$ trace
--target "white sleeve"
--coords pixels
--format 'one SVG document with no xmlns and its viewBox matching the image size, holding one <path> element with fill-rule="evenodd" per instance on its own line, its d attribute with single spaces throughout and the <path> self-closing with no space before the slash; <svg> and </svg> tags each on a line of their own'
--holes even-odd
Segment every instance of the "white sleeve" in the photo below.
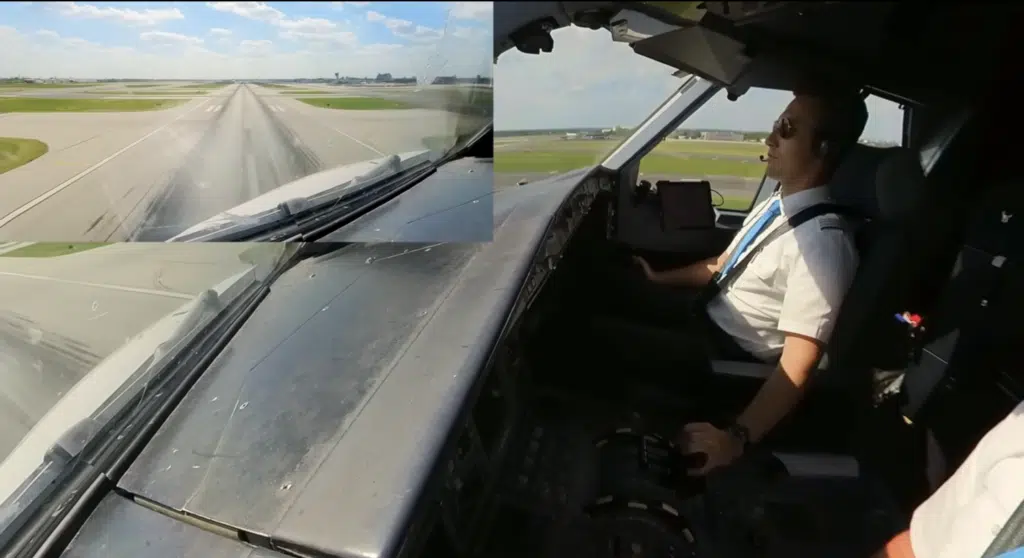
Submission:
<svg viewBox="0 0 1024 558">
<path fill-rule="evenodd" d="M 1024 403 L 1021 403 L 1009 416 L 987 433 L 954 474 L 931 496 L 916 509 L 910 523 L 911 544 L 916 558 L 961 558 L 981 556 L 1012 513 L 1024 499 Z"/>
<path fill-rule="evenodd" d="M 852 240 L 846 232 L 838 228 L 825 228 L 810 226 L 795 228 L 796 240 L 793 257 L 788 258 L 789 264 L 784 295 L 778 325 L 779 331 L 806 336 L 827 344 L 843 300 L 853 280 L 858 264 L 858 256 Z"/>
</svg>

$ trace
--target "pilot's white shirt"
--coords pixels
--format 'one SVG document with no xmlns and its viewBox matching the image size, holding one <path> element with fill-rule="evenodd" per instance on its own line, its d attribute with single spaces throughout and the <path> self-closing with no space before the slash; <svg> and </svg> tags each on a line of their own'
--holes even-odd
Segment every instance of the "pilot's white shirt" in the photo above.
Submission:
<svg viewBox="0 0 1024 558">
<path fill-rule="evenodd" d="M 1024 498 L 1024 403 L 1021 403 L 1002 421 L 986 434 L 952 476 L 931 496 L 915 510 L 910 523 L 910 539 L 915 558 L 974 558 L 982 555 L 1014 511 Z"/>
<path fill-rule="evenodd" d="M 707 307 L 708 316 L 741 347 L 754 356 L 766 361 L 776 360 L 781 353 L 787 333 L 799 334 L 827 343 L 842 301 L 854 277 L 859 261 L 851 225 L 845 218 L 832 214 L 818 216 L 778 237 L 756 254 L 744 270 Z M 830 202 L 827 187 L 821 186 L 781 197 L 781 212 L 751 244 L 749 249 L 756 249 L 764 238 L 798 212 L 812 205 Z M 726 251 L 729 255 L 748 229 L 780 194 L 776 193 L 751 211 Z"/>
</svg>

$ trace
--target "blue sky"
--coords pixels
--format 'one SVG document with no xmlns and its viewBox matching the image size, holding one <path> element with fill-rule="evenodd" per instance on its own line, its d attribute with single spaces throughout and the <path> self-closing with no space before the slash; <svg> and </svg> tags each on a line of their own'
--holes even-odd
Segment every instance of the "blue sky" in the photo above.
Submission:
<svg viewBox="0 0 1024 558">
<path fill-rule="evenodd" d="M 0 75 L 83 77 L 197 78 L 312 77 L 336 73 L 359 76 L 387 72 L 397 75 L 414 75 L 424 72 L 467 75 L 492 73 L 491 2 L 3 2 L 0 11 Z"/>
<path fill-rule="evenodd" d="M 589 30 L 574 26 L 553 31 L 554 47 L 551 53 L 529 56 L 514 49 L 501 55 L 494 71 L 495 106 L 495 128 L 501 130 L 588 127 L 636 126 L 643 120 L 683 82 L 671 75 L 675 69 L 636 54 L 625 43 L 613 43 L 607 30 Z M 766 131 L 792 98 L 789 92 L 753 89 L 735 102 L 728 101 L 722 93 L 712 99 L 684 123 L 682 127 Z M 902 112 L 895 103 L 877 98 L 868 98 L 869 119 L 862 138 L 898 142 L 902 127 Z"/>
</svg>

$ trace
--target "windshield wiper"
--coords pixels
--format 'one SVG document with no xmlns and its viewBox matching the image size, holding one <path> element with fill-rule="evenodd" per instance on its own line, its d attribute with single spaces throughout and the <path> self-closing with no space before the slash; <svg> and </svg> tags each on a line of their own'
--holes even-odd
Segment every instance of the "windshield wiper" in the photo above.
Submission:
<svg viewBox="0 0 1024 558">
<path fill-rule="evenodd" d="M 428 165 L 420 165 L 387 177 L 371 187 L 364 188 L 342 197 L 332 206 L 303 220 L 298 218 L 293 224 L 292 234 L 283 233 L 262 238 L 259 240 L 294 242 L 314 242 L 325 235 L 346 225 L 398 195 L 435 172 L 440 167 L 454 160 L 464 157 L 493 157 L 493 123 L 473 134 L 458 136 L 454 145 L 440 160 Z"/>
<path fill-rule="evenodd" d="M 366 173 L 309 198 L 297 198 L 280 203 L 274 208 L 258 215 L 225 222 L 190 234 L 179 236 L 174 240 L 185 242 L 299 242 L 312 240 L 307 236 L 328 218 L 334 219 L 340 212 L 357 213 L 367 210 L 381 200 L 381 195 L 394 191 L 396 185 L 410 186 L 434 172 L 437 167 L 437 162 L 426 160 L 402 169 L 402 159 L 396 154 Z"/>
<path fill-rule="evenodd" d="M 295 218 L 291 226 L 268 236 L 263 240 L 279 242 L 315 242 L 327 234 L 350 223 L 398 195 L 436 172 L 437 164 L 432 163 L 416 167 L 366 186 L 342 197 L 332 204 L 317 208 Z"/>
<path fill-rule="evenodd" d="M 65 465 L 45 489 L 19 510 L 18 516 L 0 536 L 0 555 L 7 557 L 40 557 L 60 553 L 102 499 L 113 491 L 117 483 L 133 461 L 194 384 L 264 299 L 275 279 L 308 254 L 300 246 L 280 259 L 265 280 L 251 283 L 186 342 L 162 344 L 161 348 L 171 347 L 164 359 L 157 355 L 142 366 L 145 385 L 128 396 L 123 388 L 115 397 L 125 395 L 128 399 L 114 408 L 108 420 L 99 421 L 102 426 L 85 421 L 75 426 L 50 451 L 41 469 L 62 461 Z M 187 335 L 186 327 L 195 328 L 209 311 L 221 307 L 216 291 L 208 291 L 203 301 L 193 307 L 179 330 Z M 83 446 L 81 437 L 91 437 Z"/>
</svg>

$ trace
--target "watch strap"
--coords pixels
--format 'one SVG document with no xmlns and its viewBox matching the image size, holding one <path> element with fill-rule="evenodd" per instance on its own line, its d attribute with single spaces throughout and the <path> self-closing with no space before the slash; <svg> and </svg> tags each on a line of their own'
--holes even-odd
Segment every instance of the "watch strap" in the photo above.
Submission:
<svg viewBox="0 0 1024 558">
<path fill-rule="evenodd" d="M 750 439 L 750 432 L 748 428 L 736 422 L 734 422 L 727 426 L 726 431 L 732 436 L 741 442 L 744 449 L 748 448 L 751 442 Z"/>
</svg>

